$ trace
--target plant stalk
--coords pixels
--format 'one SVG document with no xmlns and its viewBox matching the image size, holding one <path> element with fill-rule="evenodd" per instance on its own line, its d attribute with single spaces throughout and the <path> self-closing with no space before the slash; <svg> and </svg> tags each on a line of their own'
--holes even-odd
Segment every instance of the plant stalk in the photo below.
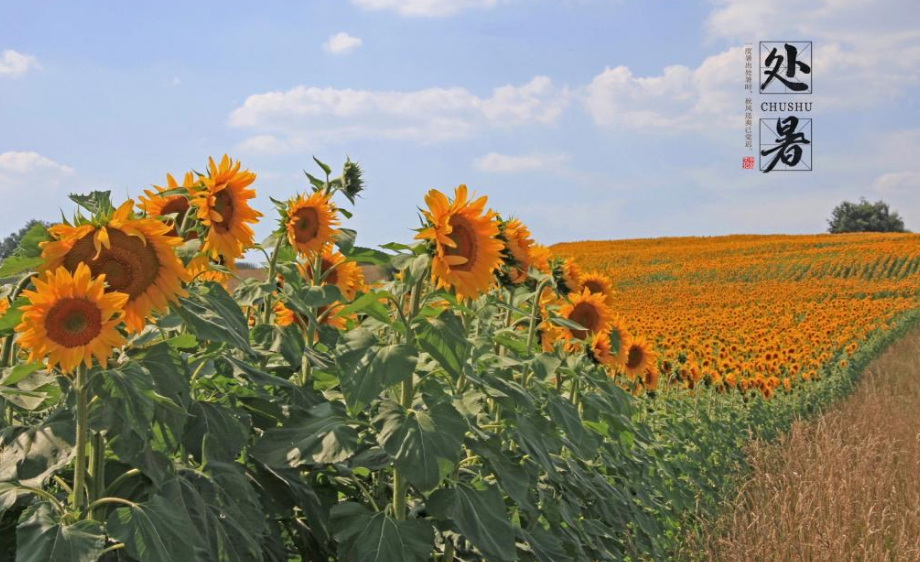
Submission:
<svg viewBox="0 0 920 562">
<path fill-rule="evenodd" d="M 406 496 L 407 484 L 405 477 L 399 469 L 394 468 L 393 481 L 393 497 L 394 517 L 398 520 L 405 520 L 406 516 L 407 494 Z M 411 327 L 412 322 L 418 313 L 420 305 L 421 289 L 422 282 L 421 280 L 413 287 L 410 299 L 410 311 L 407 328 L 409 343 L 414 345 L 414 333 Z M 414 395 L 414 373 L 410 373 L 406 380 L 402 381 L 401 404 L 407 410 L 412 407 Z"/>
<path fill-rule="evenodd" d="M 76 442 L 75 449 L 76 453 L 72 504 L 74 509 L 81 510 L 85 503 L 86 454 L 88 435 L 87 380 L 87 367 L 81 363 L 78 368 L 74 388 L 76 395 Z"/>
</svg>

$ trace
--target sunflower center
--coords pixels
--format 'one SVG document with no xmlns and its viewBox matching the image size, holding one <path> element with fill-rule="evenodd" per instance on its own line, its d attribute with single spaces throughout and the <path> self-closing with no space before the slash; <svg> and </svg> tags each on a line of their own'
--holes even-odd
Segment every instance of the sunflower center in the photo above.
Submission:
<svg viewBox="0 0 920 562">
<path fill-rule="evenodd" d="M 600 315 L 594 306 L 585 302 L 575 305 L 569 317 L 569 319 L 585 327 L 587 330 L 572 330 L 573 335 L 579 339 L 584 339 L 588 336 L 588 332 L 595 332 L 599 329 Z"/>
<path fill-rule="evenodd" d="M 176 196 L 169 199 L 160 212 L 161 215 L 166 215 L 175 214 L 176 216 L 173 227 L 168 234 L 170 236 L 178 236 L 177 226 L 182 224 L 190 205 L 187 197 Z M 197 238 L 197 233 L 190 229 L 186 236 L 187 240 Z"/>
<path fill-rule="evenodd" d="M 319 217 L 316 209 L 307 207 L 296 211 L 293 218 L 294 223 L 295 239 L 297 243 L 309 243 L 317 237 L 319 229 Z"/>
<path fill-rule="evenodd" d="M 591 293 L 603 293 L 603 288 L 599 282 L 593 280 L 589 280 L 584 282 L 584 287 L 588 289 Z"/>
<path fill-rule="evenodd" d="M 160 261 L 151 243 L 146 244 L 137 236 L 128 236 L 119 230 L 108 228 L 110 248 L 102 248 L 98 258 L 93 259 L 96 253 L 93 241 L 94 233 L 90 233 L 79 240 L 65 257 L 64 264 L 70 271 L 74 271 L 80 262 L 88 264 L 94 277 L 102 274 L 106 274 L 107 292 L 116 291 L 123 292 L 129 295 L 131 301 L 145 292 L 156 280 L 160 270 Z"/>
<path fill-rule="evenodd" d="M 445 254 L 449 256 L 461 256 L 468 260 L 464 263 L 450 266 L 452 270 L 469 271 L 474 267 L 477 250 L 477 242 L 475 233 L 469 224 L 463 219 L 457 216 L 452 216 L 449 221 L 452 231 L 448 236 L 455 245 L 453 248 L 449 247 L 445 247 Z"/>
<path fill-rule="evenodd" d="M 214 210 L 221 215 L 222 220 L 213 222 L 215 228 L 221 232 L 226 232 L 230 230 L 235 211 L 234 202 L 229 190 L 226 188 L 216 193 L 215 197 Z"/>
<path fill-rule="evenodd" d="M 641 364 L 644 358 L 644 353 L 642 348 L 634 345 L 630 347 L 627 354 L 626 367 L 633 369 L 638 368 Z"/>
<path fill-rule="evenodd" d="M 47 314 L 45 320 L 45 330 L 51 340 L 62 347 L 71 348 L 87 345 L 100 334 L 102 327 L 102 318 L 100 310 L 94 303 L 82 298 L 66 298 L 58 301 Z"/>
</svg>

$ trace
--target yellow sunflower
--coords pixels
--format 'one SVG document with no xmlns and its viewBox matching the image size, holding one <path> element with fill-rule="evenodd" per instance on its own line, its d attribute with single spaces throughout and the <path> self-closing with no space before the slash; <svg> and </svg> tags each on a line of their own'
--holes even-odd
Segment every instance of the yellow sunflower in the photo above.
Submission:
<svg viewBox="0 0 920 562">
<path fill-rule="evenodd" d="M 559 272 L 565 291 L 577 293 L 581 290 L 581 278 L 582 274 L 580 268 L 573 258 L 568 258 L 561 263 Z M 565 292 L 561 286 L 560 291 Z"/>
<path fill-rule="evenodd" d="M 58 224 L 48 229 L 51 240 L 42 243 L 43 270 L 55 270 L 62 265 L 73 273 L 80 264 L 87 264 L 94 277 L 105 274 L 108 291 L 128 294 L 128 301 L 125 307 L 125 323 L 130 333 L 140 331 L 144 326 L 145 319 L 154 312 L 161 313 L 166 311 L 169 302 L 178 302 L 178 297 L 186 294 L 181 284 L 190 281 L 190 276 L 174 252 L 174 247 L 182 243 L 180 238 L 169 235 L 170 227 L 155 219 L 132 219 L 133 201 L 128 200 L 116 210 L 104 224 L 85 224 L 78 226 Z"/>
<path fill-rule="evenodd" d="M 511 282 L 515 284 L 523 283 L 527 279 L 527 275 L 532 263 L 531 248 L 534 243 L 527 227 L 517 219 L 509 219 L 502 224 L 501 231 L 509 255 L 508 272 Z"/>
<path fill-rule="evenodd" d="M 0 298 L 0 317 L 1 317 L 6 314 L 6 313 L 9 309 L 10 306 L 10 302 L 5 298 Z"/>
<path fill-rule="evenodd" d="M 606 332 L 610 322 L 613 318 L 613 313 L 607 305 L 603 295 L 592 293 L 585 289 L 582 293 L 569 293 L 566 302 L 559 308 L 559 315 L 584 327 L 585 329 L 566 329 L 567 335 L 571 338 L 585 340 L 591 335 Z"/>
<path fill-rule="evenodd" d="M 123 308 L 128 300 L 128 295 L 121 292 L 105 292 L 105 274 L 93 278 L 90 267 L 80 262 L 72 275 L 65 266 L 46 272 L 44 280 L 34 279 L 35 290 L 22 291 L 29 303 L 21 307 L 23 314 L 21 322 L 15 329 L 21 334 L 17 342 L 29 352 L 29 361 L 38 362 L 47 357 L 49 367 L 58 366 L 63 373 L 70 373 L 81 363 L 91 368 L 93 356 L 104 368 L 113 350 L 125 344 L 125 338 L 117 329 L 124 315 Z"/>
<path fill-rule="evenodd" d="M 154 190 L 145 190 L 145 195 L 139 197 L 139 206 L 148 218 L 156 218 L 168 215 L 176 215 L 174 223 L 171 218 L 167 222 L 171 227 L 169 236 L 178 236 L 177 225 L 181 225 L 190 207 L 190 203 L 187 195 L 161 195 L 167 191 L 171 191 L 180 187 L 172 175 L 167 173 L 166 187 L 153 185 Z M 182 187 L 187 190 L 193 187 L 196 183 L 192 172 L 187 172 L 184 177 Z M 193 239 L 197 238 L 197 232 L 193 229 L 189 229 L 184 238 Z"/>
<path fill-rule="evenodd" d="M 321 317 L 320 324 L 330 326 L 339 330 L 344 330 L 347 326 L 348 317 L 339 314 L 345 306 L 339 303 L 335 303 L 331 305 L 319 307 L 316 312 L 318 318 Z M 280 326 L 285 327 L 297 323 L 297 313 L 290 309 L 289 310 L 283 302 L 279 301 L 274 304 L 273 309 L 275 316 L 275 323 Z M 305 319 L 304 325 L 308 324 Z"/>
<path fill-rule="evenodd" d="M 627 343 L 627 350 L 624 365 L 624 369 L 627 377 L 632 380 L 639 376 L 644 376 L 650 369 L 654 368 L 657 355 L 642 336 L 637 336 L 629 339 Z"/>
<path fill-rule="evenodd" d="M 355 298 L 356 293 L 364 288 L 365 284 L 363 272 L 360 266 L 352 261 L 348 261 L 346 257 L 340 253 L 327 248 L 322 257 L 321 273 L 322 277 L 321 284 L 330 284 L 338 287 L 344 299 L 349 301 Z M 313 273 L 309 263 L 305 266 L 298 265 L 304 278 L 312 281 Z"/>
<path fill-rule="evenodd" d="M 430 241 L 434 246 L 432 265 L 432 280 L 436 282 L 438 288 L 453 288 L 460 299 L 475 298 L 490 289 L 494 280 L 493 273 L 500 266 L 503 244 L 497 237 L 499 228 L 493 212 L 484 210 L 487 198 L 483 196 L 473 201 L 467 201 L 467 189 L 464 184 L 456 188 L 454 200 L 450 201 L 444 194 L 436 190 L 430 190 L 425 198 L 428 209 L 422 211 L 428 225 L 415 238 Z"/>
<path fill-rule="evenodd" d="M 591 293 L 603 294 L 608 305 L 612 307 L 614 304 L 614 299 L 615 291 L 613 283 L 607 275 L 597 271 L 592 271 L 580 275 L 581 288 L 588 289 Z"/>
<path fill-rule="evenodd" d="M 617 357 L 611 352 L 611 344 L 609 334 L 602 332 L 593 335 L 591 339 L 591 346 L 590 350 L 592 359 L 597 363 L 611 369 L 617 365 Z"/>
<path fill-rule="evenodd" d="M 307 197 L 301 194 L 289 201 L 287 208 L 287 216 L 284 223 L 289 243 L 302 255 L 309 256 L 323 251 L 332 244 L 338 231 L 335 227 L 339 224 L 335 206 L 326 195 L 318 191 Z"/>
<path fill-rule="evenodd" d="M 549 248 L 541 244 L 534 243 L 531 247 L 530 251 L 532 264 L 534 268 L 547 275 L 551 273 L 551 264 L 552 254 Z"/>
<path fill-rule="evenodd" d="M 255 223 L 262 214 L 249 207 L 248 200 L 255 198 L 255 191 L 247 188 L 255 181 L 255 174 L 247 170 L 240 171 L 240 162 L 235 162 L 224 154 L 219 166 L 215 164 L 214 159 L 209 157 L 208 176 L 202 179 L 203 185 L 195 189 L 191 203 L 197 210 L 197 218 L 208 230 L 202 249 L 213 258 L 219 256 L 234 259 L 242 256 L 245 251 L 253 246 L 253 231 L 249 224 Z"/>
</svg>

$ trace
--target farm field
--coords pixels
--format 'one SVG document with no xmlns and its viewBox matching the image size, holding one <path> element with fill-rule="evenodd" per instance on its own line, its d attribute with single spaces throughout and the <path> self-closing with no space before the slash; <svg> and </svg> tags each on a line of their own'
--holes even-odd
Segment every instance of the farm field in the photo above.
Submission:
<svg viewBox="0 0 920 562">
<path fill-rule="evenodd" d="M 702 531 L 749 468 L 743 451 L 752 439 L 772 440 L 800 418 L 822 412 L 849 394 L 863 369 L 920 321 L 920 239 L 915 235 L 770 236 L 587 242 L 541 247 L 519 219 L 505 218 L 464 185 L 420 196 L 420 226 L 409 239 L 373 248 L 358 246 L 358 233 L 346 227 L 365 184 L 360 166 L 347 159 L 338 175 L 318 159 L 316 175 L 264 218 L 254 207 L 256 174 L 226 156 L 148 190 L 138 200 L 114 200 L 108 191 L 71 196 L 76 212 L 58 224 L 33 227 L 0 267 L 0 398 L 0 554 L 18 562 L 317 561 L 534 561 L 669 560 Z M 263 272 L 236 266 L 251 251 L 264 255 Z M 257 243 L 252 229 L 260 220 L 272 223 L 271 235 Z"/>
</svg>

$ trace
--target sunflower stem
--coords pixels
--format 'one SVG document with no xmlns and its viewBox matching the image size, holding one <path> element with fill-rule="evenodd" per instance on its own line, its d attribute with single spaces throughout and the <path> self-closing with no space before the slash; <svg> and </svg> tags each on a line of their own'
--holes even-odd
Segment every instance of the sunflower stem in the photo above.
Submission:
<svg viewBox="0 0 920 562">
<path fill-rule="evenodd" d="M 527 348 L 528 352 L 532 350 L 536 333 L 537 317 L 539 310 L 540 297 L 544 289 L 552 279 L 550 276 L 538 283 L 531 308 L 530 318 L 527 343 Z M 531 371 L 528 367 L 522 375 L 522 385 L 525 389 L 530 377 Z"/>
<path fill-rule="evenodd" d="M 92 435 L 90 459 L 91 458 L 90 474 L 92 478 L 92 485 L 89 498 L 90 502 L 94 502 L 98 498 L 102 497 L 105 489 L 105 453 L 106 445 L 104 436 L 101 432 L 97 432 Z M 99 513 L 97 509 L 92 509 L 89 514 L 89 519 L 99 520 Z"/>
<path fill-rule="evenodd" d="M 75 381 L 74 389 L 76 393 L 76 440 L 75 449 L 76 453 L 72 504 L 73 508 L 79 510 L 85 505 L 86 454 L 88 433 L 87 391 L 87 367 L 82 362 L 78 368 Z"/>
<path fill-rule="evenodd" d="M 407 496 L 407 480 L 399 469 L 394 468 L 393 479 L 393 499 L 394 517 L 398 520 L 405 520 L 406 516 Z M 419 312 L 422 288 L 422 278 L 413 286 L 410 297 L 410 307 L 407 328 L 407 334 L 410 344 L 414 345 L 415 337 L 412 328 L 412 322 Z M 401 406 L 407 410 L 412 407 L 414 396 L 414 373 L 410 373 L 408 377 L 402 382 L 401 397 Z"/>
<path fill-rule="evenodd" d="M 266 281 L 269 283 L 273 283 L 276 274 L 277 262 L 280 249 L 284 239 L 284 233 L 278 233 L 277 240 L 270 257 L 268 271 Z M 262 322 L 264 324 L 269 324 L 271 318 L 272 306 L 269 295 L 266 299 Z"/>
</svg>

